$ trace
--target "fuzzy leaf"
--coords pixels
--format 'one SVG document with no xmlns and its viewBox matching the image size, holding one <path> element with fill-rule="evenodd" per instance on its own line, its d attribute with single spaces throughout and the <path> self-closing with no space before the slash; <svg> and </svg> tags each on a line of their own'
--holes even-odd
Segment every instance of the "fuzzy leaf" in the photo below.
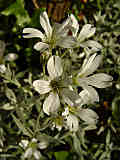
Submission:
<svg viewBox="0 0 120 160">
<path fill-rule="evenodd" d="M 25 135 L 29 136 L 30 138 L 32 135 L 30 133 L 24 126 L 20 121 L 18 118 L 15 118 L 17 117 L 12 114 L 12 116 L 15 122 L 18 127 L 24 134 Z"/>
<path fill-rule="evenodd" d="M 7 88 L 6 91 L 6 95 L 9 100 L 15 103 L 17 102 L 16 97 L 14 93 L 11 89 Z"/>
</svg>

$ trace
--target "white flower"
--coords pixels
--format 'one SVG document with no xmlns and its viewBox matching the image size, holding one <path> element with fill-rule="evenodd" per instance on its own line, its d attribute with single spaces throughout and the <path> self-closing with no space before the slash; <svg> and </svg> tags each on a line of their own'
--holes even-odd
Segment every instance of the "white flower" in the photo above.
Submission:
<svg viewBox="0 0 120 160">
<path fill-rule="evenodd" d="M 19 142 L 19 147 L 20 145 L 23 149 L 27 148 L 27 147 L 29 143 L 29 141 L 27 140 L 21 140 L 20 144 Z"/>
<path fill-rule="evenodd" d="M 104 88 L 108 87 L 112 85 L 112 80 L 113 80 L 112 76 L 109 75 L 104 73 L 99 73 L 92 75 L 91 74 L 95 71 L 96 71 L 99 66 L 102 59 L 102 56 L 100 55 L 93 54 L 92 56 L 87 59 L 86 58 L 81 68 L 81 70 L 77 77 L 75 81 L 78 83 L 76 84 L 82 87 L 87 90 L 90 94 L 94 94 L 90 96 L 96 96 L 96 98 L 97 102 L 99 98 L 97 98 L 98 96 L 96 92 L 95 94 L 95 90 L 91 87 L 93 86 L 99 88 Z"/>
<path fill-rule="evenodd" d="M 67 85 L 66 82 L 62 77 L 63 70 L 62 65 L 61 58 L 57 56 L 51 56 L 49 60 L 48 59 L 47 68 L 49 75 L 49 79 L 48 81 L 44 80 L 36 80 L 33 82 L 33 86 L 36 91 L 40 94 L 44 94 L 49 93 L 49 95 L 45 100 L 43 104 L 43 111 L 48 115 L 53 114 L 57 114 L 58 111 L 60 106 L 60 101 L 59 94 L 65 101 L 65 99 L 69 99 L 69 96 L 75 97 L 73 96 L 75 95 L 70 93 L 73 92 L 69 90 L 68 85 L 69 87 L 69 81 Z"/>
<path fill-rule="evenodd" d="M 58 86 L 57 85 L 57 78 L 59 78 L 62 74 L 63 71 L 61 63 L 61 59 L 57 56 L 51 56 L 51 57 L 48 61 L 47 65 L 47 69 L 50 77 L 49 76 L 49 81 L 43 80 L 36 80 L 33 82 L 33 86 L 38 93 L 39 91 L 39 94 L 44 94 L 50 92 L 49 96 L 45 99 L 43 106 L 43 110 L 48 116 L 51 113 L 56 113 L 58 111 L 60 104 L 60 102 L 58 94 L 56 90 Z M 55 80 L 56 78 L 56 82 Z"/>
<path fill-rule="evenodd" d="M 81 91 L 77 100 L 75 100 L 75 104 L 71 103 L 70 99 L 74 99 L 73 98 L 73 96 L 70 98 L 69 96 L 69 101 L 67 98 L 66 100 L 66 104 L 69 106 L 65 108 L 64 112 L 62 112 L 62 116 L 64 117 L 65 128 L 70 130 L 70 131 L 74 132 L 78 131 L 80 119 L 81 120 L 83 121 L 83 124 L 87 125 L 86 130 L 90 129 L 94 128 L 92 129 L 96 128 L 96 124 L 98 119 L 98 115 L 93 110 L 89 109 L 82 108 L 83 105 L 86 104 L 94 103 L 94 102 L 99 100 L 98 97 L 99 99 L 98 94 L 97 96 L 95 91 L 95 95 L 92 95 L 92 97 L 86 89 L 82 91 Z M 88 127 L 91 126 L 93 127 Z"/>
<path fill-rule="evenodd" d="M 37 149 L 43 149 L 47 148 L 48 144 L 48 141 L 42 137 L 41 141 L 38 143 L 38 140 L 35 138 L 32 139 L 30 143 L 28 140 L 21 140 L 21 143 L 20 141 L 19 146 L 20 146 L 25 150 L 25 154 L 24 152 L 23 156 L 26 160 L 27 157 L 28 159 L 33 157 L 36 159 L 34 160 L 39 160 L 41 157 L 42 156 L 39 150 Z"/>
<path fill-rule="evenodd" d="M 69 30 L 69 25 L 71 21 L 71 19 L 69 18 L 61 24 L 54 24 L 53 28 L 51 27 L 47 13 L 45 11 L 40 14 L 40 23 L 42 27 L 45 32 L 45 34 L 44 34 L 40 31 L 38 29 L 30 28 L 25 28 L 23 29 L 23 33 L 27 35 L 22 36 L 25 38 L 32 38 L 37 37 L 41 39 L 42 41 L 43 42 L 38 42 L 34 45 L 34 49 L 36 49 L 38 51 L 42 52 L 47 49 L 49 48 L 51 49 L 57 47 L 55 46 L 59 46 L 65 48 L 71 48 L 75 45 L 75 41 L 74 37 L 70 36 L 67 35 L 67 34 Z"/>
<path fill-rule="evenodd" d="M 10 53 L 4 57 L 5 61 L 15 61 L 18 57 L 18 55 L 14 53 Z"/>
<path fill-rule="evenodd" d="M 3 73 L 1 74 L 5 73 L 7 68 L 6 67 L 4 64 L 0 64 L 0 73 Z"/>
<path fill-rule="evenodd" d="M 90 24 L 85 24 L 81 30 L 79 34 L 78 31 L 79 33 L 79 25 L 77 20 L 73 14 L 70 15 L 70 16 L 72 23 L 72 30 L 71 28 L 73 36 L 77 39 L 76 47 L 81 46 L 79 47 L 88 48 L 90 47 L 92 52 L 95 52 L 101 49 L 102 49 L 101 43 L 100 45 L 98 42 L 97 42 L 93 40 L 86 40 L 91 37 L 95 34 L 96 28 L 94 27 Z"/>
</svg>

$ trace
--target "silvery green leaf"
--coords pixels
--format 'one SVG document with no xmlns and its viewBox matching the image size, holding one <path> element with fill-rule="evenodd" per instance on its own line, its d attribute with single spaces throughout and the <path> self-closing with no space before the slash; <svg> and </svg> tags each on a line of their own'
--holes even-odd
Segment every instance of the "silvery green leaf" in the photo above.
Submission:
<svg viewBox="0 0 120 160">
<path fill-rule="evenodd" d="M 17 102 L 15 94 L 11 89 L 7 88 L 6 89 L 6 95 L 9 100 L 15 103 Z"/>
<path fill-rule="evenodd" d="M 11 103 L 7 103 L 5 104 L 1 107 L 0 108 L 1 108 L 5 110 L 12 110 L 16 107 L 10 104 Z"/>
<path fill-rule="evenodd" d="M 20 120 L 17 118 L 16 117 L 16 116 L 12 114 L 12 116 L 17 126 L 23 133 L 23 134 L 29 136 L 27 137 L 32 137 L 31 133 L 29 132 L 27 128 L 25 128 L 24 124 L 22 124 Z"/>
<path fill-rule="evenodd" d="M 98 127 L 94 124 L 90 124 L 86 127 L 84 127 L 84 130 L 86 131 L 93 130 L 94 130 Z"/>
<path fill-rule="evenodd" d="M 85 160 L 83 158 L 82 150 L 81 146 L 80 141 L 77 136 L 77 135 L 74 134 L 73 137 L 73 144 L 74 148 L 77 153 L 81 158 L 81 160 Z"/>
<path fill-rule="evenodd" d="M 5 50 L 5 46 L 6 46 L 4 41 L 0 40 L 0 60 L 2 58 Z"/>
<path fill-rule="evenodd" d="M 109 129 L 106 137 L 106 145 L 110 146 L 108 145 L 110 145 L 110 141 L 111 137 L 110 131 Z"/>
</svg>

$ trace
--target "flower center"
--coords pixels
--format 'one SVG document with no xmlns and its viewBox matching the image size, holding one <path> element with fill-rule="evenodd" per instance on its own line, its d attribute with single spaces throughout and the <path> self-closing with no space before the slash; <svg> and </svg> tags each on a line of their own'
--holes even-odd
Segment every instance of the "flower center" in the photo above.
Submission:
<svg viewBox="0 0 120 160">
<path fill-rule="evenodd" d="M 58 91 L 59 87 L 60 89 L 60 84 L 59 80 L 52 80 L 50 83 L 50 84 L 53 89 L 53 90 Z"/>
</svg>

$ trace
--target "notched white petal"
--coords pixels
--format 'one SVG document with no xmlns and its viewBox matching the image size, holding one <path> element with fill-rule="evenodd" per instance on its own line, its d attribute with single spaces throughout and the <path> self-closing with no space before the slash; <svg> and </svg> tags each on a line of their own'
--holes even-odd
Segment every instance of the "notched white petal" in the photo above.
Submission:
<svg viewBox="0 0 120 160">
<path fill-rule="evenodd" d="M 79 29 L 79 25 L 77 20 L 73 14 L 70 15 L 70 16 L 72 23 L 71 27 L 72 25 L 72 32 L 74 37 L 78 35 L 77 34 Z"/>
<path fill-rule="evenodd" d="M 51 79 L 53 79 L 57 77 L 61 76 L 61 75 L 63 71 L 61 59 L 59 56 L 51 56 L 49 60 L 48 61 L 47 65 L 47 69 Z"/>
<path fill-rule="evenodd" d="M 33 86 L 36 91 L 40 94 L 44 94 L 49 92 L 51 90 L 50 83 L 49 81 L 41 80 L 36 80 L 33 82 Z"/>
<path fill-rule="evenodd" d="M 57 40 L 57 45 L 64 48 L 74 48 L 76 45 L 76 39 L 74 37 L 70 36 L 68 36 L 61 38 L 58 42 Z"/>
<path fill-rule="evenodd" d="M 96 70 L 97 70 L 97 69 L 99 66 L 102 60 L 102 56 L 101 55 L 97 55 L 96 57 L 96 53 L 92 55 L 92 57 L 91 55 L 89 59 L 85 59 L 81 69 L 81 71 L 78 75 L 78 76 L 83 77 L 85 77 L 91 74 Z"/>
<path fill-rule="evenodd" d="M 55 68 L 57 75 L 57 77 L 61 76 L 63 72 L 62 62 L 60 57 L 59 56 L 55 56 Z"/>
<path fill-rule="evenodd" d="M 46 11 L 45 11 L 41 13 L 40 18 L 40 23 L 42 27 L 45 31 L 45 33 L 47 37 L 51 37 L 52 33 L 52 28 L 50 24 L 48 16 Z"/>
<path fill-rule="evenodd" d="M 89 38 L 94 35 L 94 34 L 96 30 L 97 29 L 90 24 L 85 24 L 81 30 L 79 36 L 78 35 L 78 40 L 81 42 L 85 40 L 87 38 Z"/>
<path fill-rule="evenodd" d="M 57 112 L 60 106 L 60 102 L 58 94 L 56 93 L 51 92 L 49 96 L 45 99 L 43 106 L 43 110 L 45 114 L 46 113 L 48 115 L 53 114 L 57 114 Z"/>
<path fill-rule="evenodd" d="M 43 36 L 42 32 L 37 29 L 33 28 L 25 28 L 24 27 L 23 32 L 25 35 L 22 36 L 25 38 L 38 38 L 36 37 L 43 39 L 44 39 L 44 34 Z"/>
<path fill-rule="evenodd" d="M 90 86 L 86 86 L 85 88 L 87 89 L 85 89 L 79 93 L 80 97 L 81 97 L 80 101 L 82 105 L 85 104 L 94 104 L 95 102 L 99 102 L 99 96 L 97 92 L 94 88 Z M 79 98 L 78 101 L 79 103 Z"/>
<path fill-rule="evenodd" d="M 71 114 L 68 114 L 70 115 L 66 117 L 66 124 L 69 129 L 71 132 L 74 132 L 78 131 L 79 125 L 79 121 L 77 117 Z"/>
<path fill-rule="evenodd" d="M 49 45 L 45 43 L 41 42 L 39 42 L 35 44 L 34 47 L 35 50 L 42 52 L 49 48 Z"/>
<path fill-rule="evenodd" d="M 47 65 L 47 69 L 50 77 L 52 79 L 56 78 L 57 76 L 55 68 L 54 60 L 54 56 L 51 56 L 48 61 Z"/>
<path fill-rule="evenodd" d="M 86 83 L 90 85 L 94 86 L 98 88 L 105 88 L 111 86 L 112 84 L 113 77 L 104 73 L 97 73 L 99 74 L 95 74 L 91 76 L 86 78 Z"/>
<path fill-rule="evenodd" d="M 101 50 L 103 48 L 101 44 L 96 41 L 92 40 L 89 40 L 80 44 L 81 47 L 90 47 L 92 50 L 97 51 Z"/>
<path fill-rule="evenodd" d="M 81 109 L 81 110 L 78 115 L 80 118 L 88 124 L 96 124 L 97 121 L 99 117 L 98 117 L 97 113 L 90 109 Z"/>
</svg>

